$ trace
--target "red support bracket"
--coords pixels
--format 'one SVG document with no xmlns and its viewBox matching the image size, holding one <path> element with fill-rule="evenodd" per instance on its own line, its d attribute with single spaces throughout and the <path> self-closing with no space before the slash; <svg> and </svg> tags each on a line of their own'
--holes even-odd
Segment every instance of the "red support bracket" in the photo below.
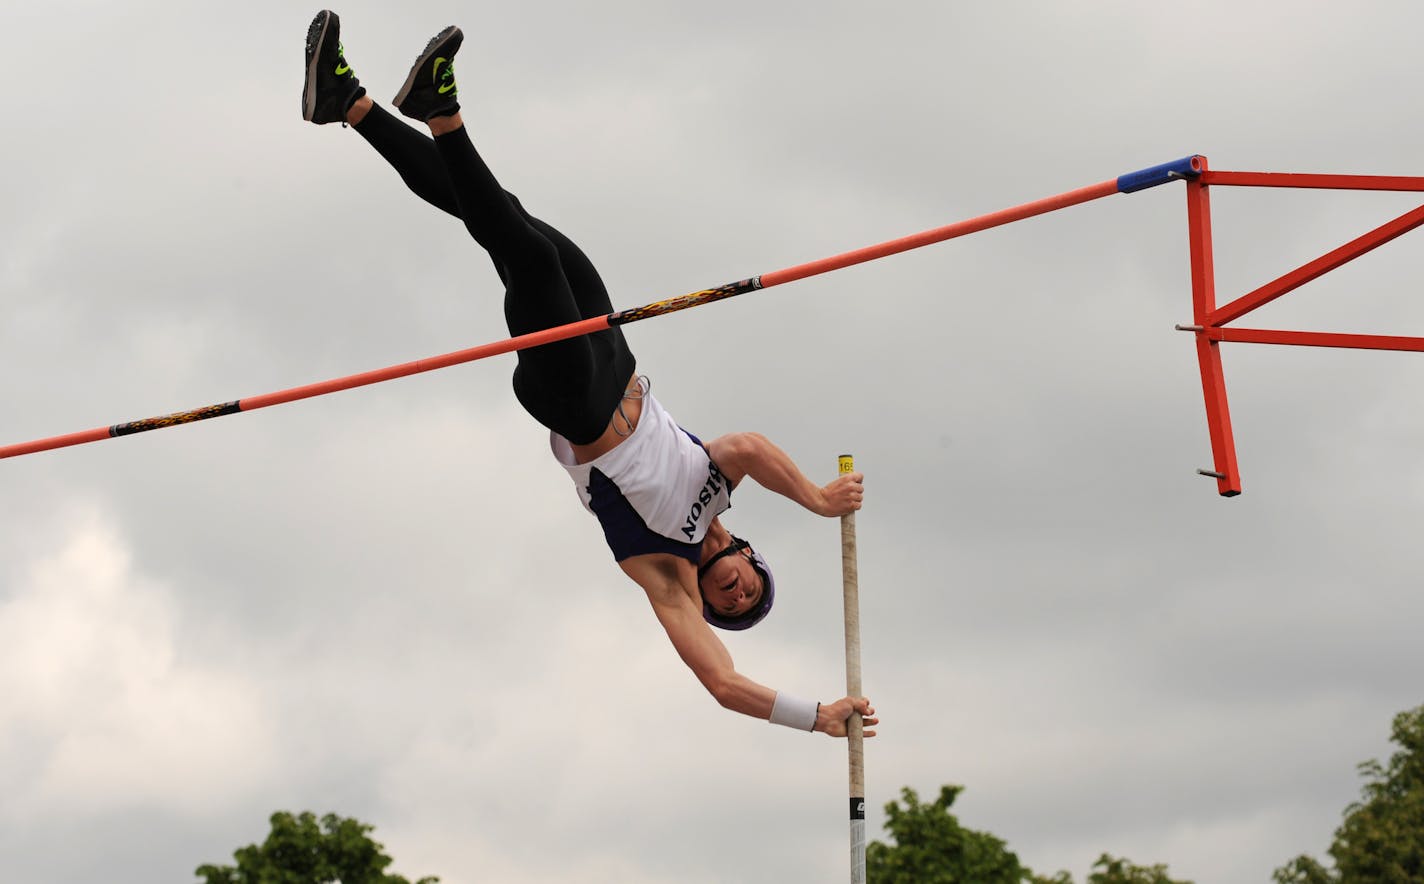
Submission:
<svg viewBox="0 0 1424 884">
<path fill-rule="evenodd" d="M 1201 176 L 1186 183 L 1194 324 L 1177 328 L 1194 332 L 1213 458 L 1213 469 L 1201 469 L 1197 472 L 1216 479 L 1219 494 L 1230 497 L 1242 492 L 1219 347 L 1222 342 L 1237 342 L 1424 352 L 1424 338 L 1413 337 L 1229 328 L 1223 326 L 1390 241 L 1424 224 L 1423 205 L 1218 308 L 1216 304 L 1209 195 L 1211 186 L 1285 187 L 1295 188 L 1408 191 L 1424 192 L 1424 177 L 1301 174 L 1209 171 L 1203 156 Z"/>
</svg>

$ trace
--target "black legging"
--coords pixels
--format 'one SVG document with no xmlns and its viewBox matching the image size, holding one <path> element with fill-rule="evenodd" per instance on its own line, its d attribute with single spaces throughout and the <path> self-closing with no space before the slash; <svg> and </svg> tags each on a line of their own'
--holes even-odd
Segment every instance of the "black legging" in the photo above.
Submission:
<svg viewBox="0 0 1424 884">
<path fill-rule="evenodd" d="M 489 253 L 505 289 L 504 311 L 510 335 L 520 335 L 612 312 L 609 296 L 592 263 L 574 243 L 550 225 L 528 214 L 515 196 L 503 190 L 474 147 L 464 128 L 432 139 L 375 105 L 355 129 L 392 165 L 411 190 L 431 205 L 461 219 L 474 239 Z M 517 397 L 526 410 L 543 425 L 577 444 L 591 443 L 604 432 L 635 369 L 635 360 L 619 328 L 610 329 L 521 351 L 512 383 Z"/>
</svg>

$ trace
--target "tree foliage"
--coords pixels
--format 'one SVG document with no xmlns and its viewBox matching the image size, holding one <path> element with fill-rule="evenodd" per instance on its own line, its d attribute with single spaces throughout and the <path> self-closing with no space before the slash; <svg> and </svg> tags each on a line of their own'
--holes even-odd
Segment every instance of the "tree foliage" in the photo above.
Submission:
<svg viewBox="0 0 1424 884">
<path fill-rule="evenodd" d="M 1373 759 L 1358 765 L 1359 774 L 1366 779 L 1361 800 L 1348 806 L 1328 852 L 1334 861 L 1334 869 L 1328 869 L 1309 856 L 1300 856 L 1273 873 L 1277 884 L 1424 884 L 1424 706 L 1396 714 L 1392 722 L 1391 739 L 1399 748 L 1385 765 Z"/>
<path fill-rule="evenodd" d="M 265 842 L 240 848 L 234 852 L 236 866 L 202 865 L 194 871 L 204 884 L 358 884 L 412 884 L 409 879 L 384 871 L 394 861 L 384 853 L 384 847 L 369 837 L 371 826 L 332 814 L 323 815 L 319 823 L 314 814 L 306 811 L 296 816 L 285 811 L 271 815 L 271 830 Z M 438 884 L 438 877 L 423 877 L 413 884 Z"/>
<path fill-rule="evenodd" d="M 963 828 L 949 809 L 964 787 L 948 785 L 941 788 L 938 800 L 922 804 L 916 792 L 907 786 L 900 791 L 904 805 L 892 800 L 885 806 L 886 828 L 895 840 L 894 846 L 873 840 L 867 848 L 866 857 L 867 879 L 882 884 L 958 884 L 963 881 L 981 884 L 1017 884 L 1029 878 L 1029 873 L 1002 840 L 990 834 Z"/>
<path fill-rule="evenodd" d="M 1273 880 L 1279 884 L 1338 884 L 1340 878 L 1309 856 L 1302 855 L 1274 871 Z"/>
<path fill-rule="evenodd" d="M 1034 875 L 1000 839 L 991 834 L 964 828 L 949 810 L 963 787 L 950 785 L 942 787 L 937 801 L 923 804 L 914 790 L 907 787 L 901 790 L 903 806 L 895 800 L 886 805 L 886 828 L 896 842 L 892 845 L 873 840 L 866 850 L 867 879 L 878 884 L 1074 884 L 1068 871 L 1060 871 L 1051 876 Z M 1104 853 L 1095 864 L 1085 884 L 1193 884 L 1168 878 L 1166 865 L 1139 866 Z"/>
<path fill-rule="evenodd" d="M 1167 875 L 1167 865 L 1140 866 L 1133 864 L 1126 859 L 1115 858 L 1105 853 L 1095 863 L 1092 871 L 1086 880 L 1086 884 L 1193 884 L 1189 881 L 1173 879 Z"/>
</svg>

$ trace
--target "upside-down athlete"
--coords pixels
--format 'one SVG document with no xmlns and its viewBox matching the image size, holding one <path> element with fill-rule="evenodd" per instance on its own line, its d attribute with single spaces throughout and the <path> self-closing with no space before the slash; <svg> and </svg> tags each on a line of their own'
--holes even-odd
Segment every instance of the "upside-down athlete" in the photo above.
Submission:
<svg viewBox="0 0 1424 884">
<path fill-rule="evenodd" d="M 583 504 L 598 518 L 618 565 L 643 589 L 679 656 L 723 707 L 778 724 L 844 737 L 849 716 L 858 711 L 867 727 L 879 723 L 867 698 L 847 697 L 824 704 L 773 691 L 736 671 L 728 651 L 709 626 L 741 631 L 761 621 L 773 606 L 775 582 L 763 556 L 723 526 L 718 516 L 730 506 L 731 491 L 746 477 L 822 516 L 837 517 L 861 508 L 864 481 L 860 473 L 845 475 L 822 487 L 811 482 L 784 452 L 758 433 L 734 433 L 703 442 L 679 427 L 650 391 L 619 328 L 521 350 L 513 379 L 515 394 L 528 413 L 550 430 L 553 454 L 572 476 Z M 447 27 L 427 44 L 392 103 L 401 114 L 429 126 L 429 138 L 373 103 L 345 59 L 336 14 L 323 9 L 312 22 L 307 36 L 303 117 L 312 123 L 347 123 L 390 163 L 415 195 L 459 219 L 489 255 L 505 288 L 504 311 L 510 335 L 520 335 L 610 313 L 610 297 L 588 257 L 562 233 L 526 212 L 517 198 L 502 188 L 475 149 L 462 123 L 452 62 L 463 38 L 459 28 Z"/>
</svg>

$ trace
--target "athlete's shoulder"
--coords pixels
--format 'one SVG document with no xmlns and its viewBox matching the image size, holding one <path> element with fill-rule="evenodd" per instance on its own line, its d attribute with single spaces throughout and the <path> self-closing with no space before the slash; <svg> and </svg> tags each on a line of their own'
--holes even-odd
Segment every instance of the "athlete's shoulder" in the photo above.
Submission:
<svg viewBox="0 0 1424 884">
<path fill-rule="evenodd" d="M 654 604 L 674 602 L 685 596 L 696 601 L 699 597 L 695 566 L 687 558 L 665 553 L 647 553 L 627 557 L 618 563 L 624 572 L 647 593 Z"/>
</svg>

